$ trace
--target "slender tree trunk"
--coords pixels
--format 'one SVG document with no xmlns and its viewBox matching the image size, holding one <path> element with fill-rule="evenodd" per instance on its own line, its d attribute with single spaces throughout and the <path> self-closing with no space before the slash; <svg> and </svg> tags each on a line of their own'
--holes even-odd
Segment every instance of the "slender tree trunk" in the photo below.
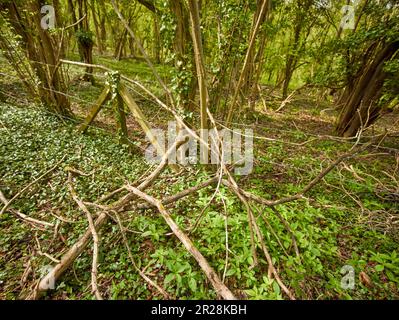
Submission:
<svg viewBox="0 0 399 320">
<path fill-rule="evenodd" d="M 90 33 L 87 3 L 87 0 L 77 0 L 78 10 L 79 16 L 76 15 L 76 8 L 73 0 L 68 0 L 68 6 L 74 26 L 75 35 L 77 39 L 78 47 L 81 60 L 85 63 L 89 64 L 93 64 L 93 57 L 92 53 L 93 47 L 93 40 Z M 94 84 L 93 67 L 86 67 L 85 74 L 83 77 L 84 81 L 88 81 Z"/>
<path fill-rule="evenodd" d="M 154 24 L 154 47 L 153 51 L 154 61 L 158 64 L 162 63 L 161 62 L 161 38 L 160 29 L 159 18 L 157 13 L 155 13 L 153 14 Z"/>
<path fill-rule="evenodd" d="M 195 106 L 193 102 L 197 91 L 196 67 L 189 50 L 190 46 L 193 42 L 190 33 L 190 25 L 189 14 L 186 9 L 182 0 L 170 0 L 170 7 L 174 15 L 176 26 L 175 36 L 173 44 L 173 49 L 176 57 L 175 60 L 175 66 L 179 74 L 191 71 L 192 76 L 189 85 L 185 83 L 186 79 L 186 75 L 178 78 L 178 86 L 180 90 L 179 95 L 179 105 L 185 110 L 195 110 Z M 193 69 L 188 71 L 186 67 L 189 65 L 193 65 Z"/>
<path fill-rule="evenodd" d="M 32 94 L 39 93 L 39 99 L 45 106 L 61 115 L 71 116 L 70 103 L 64 92 L 66 92 L 66 86 L 59 62 L 60 55 L 56 45 L 57 42 L 53 39 L 49 32 L 41 27 L 41 18 L 40 10 L 43 4 L 40 0 L 30 0 L 25 2 L 25 6 L 20 10 L 14 2 L 3 4 L 0 5 L 0 10 L 7 9 L 4 13 L 10 22 L 13 29 L 21 38 L 21 40 L 26 49 L 26 56 L 29 60 L 32 69 L 40 81 L 40 86 L 36 82 L 37 90 L 34 88 L 28 91 Z M 5 54 L 11 63 L 13 61 L 12 57 L 15 53 L 12 51 Z M 19 74 L 23 74 L 18 71 L 22 67 L 18 64 L 14 64 L 13 66 Z M 8 43 L 1 39 L 2 35 L 0 35 L 0 45 Z M 30 11 L 34 15 L 27 15 Z M 26 86 L 30 84 L 25 81 Z"/>
<path fill-rule="evenodd" d="M 228 124 L 232 121 L 234 109 L 235 109 L 238 97 L 246 76 L 248 66 L 251 62 L 251 58 L 253 49 L 256 43 L 256 39 L 263 20 L 263 16 L 267 14 L 268 9 L 270 8 L 270 4 L 269 0 L 263 0 L 260 13 L 257 20 L 255 27 L 253 29 L 250 39 L 245 59 L 243 64 L 241 73 L 237 84 L 235 90 L 231 105 L 230 106 L 226 120 Z"/>
<path fill-rule="evenodd" d="M 257 84 L 253 83 L 256 67 L 256 61 L 259 56 L 260 52 L 256 52 L 256 46 L 252 46 L 248 53 L 248 62 L 246 70 L 244 74 L 243 84 L 242 89 L 243 95 L 245 96 L 250 92 L 253 87 L 257 87 Z M 269 6 L 268 10 L 262 10 L 263 2 L 266 0 L 257 0 L 257 8 L 255 13 L 253 17 L 252 25 L 250 34 L 250 38 L 254 33 L 256 27 L 257 29 L 257 23 L 259 23 L 259 29 L 266 20 L 270 7 L 270 3 L 266 5 Z M 260 46 L 258 50 L 262 50 Z"/>
<path fill-rule="evenodd" d="M 100 37 L 103 47 L 104 51 L 108 50 L 107 49 L 107 37 L 106 24 L 107 14 L 104 2 L 104 0 L 98 0 L 99 6 L 99 17 Z"/>
<path fill-rule="evenodd" d="M 207 112 L 208 104 L 208 91 L 206 83 L 206 75 L 205 71 L 203 49 L 201 32 L 200 23 L 200 17 L 198 4 L 197 0 L 188 0 L 191 22 L 192 30 L 192 36 L 194 48 L 194 54 L 195 58 L 198 81 L 199 86 L 200 102 L 201 129 L 208 129 L 208 116 Z"/>
<path fill-rule="evenodd" d="M 100 28 L 99 21 L 100 18 L 97 18 L 96 3 L 94 0 L 91 1 L 91 6 L 93 21 L 95 28 L 97 43 L 97 48 L 100 55 L 102 55 L 104 51 Z"/>
<path fill-rule="evenodd" d="M 385 45 L 381 48 L 374 58 L 370 59 L 363 72 L 355 82 L 352 92 L 348 95 L 336 125 L 336 130 L 339 135 L 346 137 L 353 137 L 358 133 L 359 129 L 366 128 L 375 122 L 380 117 L 381 109 L 377 104 L 381 95 L 386 76 L 383 68 L 385 63 L 391 59 L 399 51 L 399 40 Z"/>
</svg>

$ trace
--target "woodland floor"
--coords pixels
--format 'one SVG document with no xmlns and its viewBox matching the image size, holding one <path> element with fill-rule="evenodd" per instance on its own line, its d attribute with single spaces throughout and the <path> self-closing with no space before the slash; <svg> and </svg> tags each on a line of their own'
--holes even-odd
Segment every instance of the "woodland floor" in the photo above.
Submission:
<svg viewBox="0 0 399 320">
<path fill-rule="evenodd" d="M 21 299 L 32 289 L 32 282 L 40 276 L 40 268 L 53 262 L 38 252 L 38 241 L 42 252 L 59 259 L 87 228 L 87 220 L 72 200 L 66 185 L 67 175 L 64 169 L 67 165 L 91 174 L 78 179 L 75 186 L 80 198 L 90 202 L 125 183 L 137 180 L 149 169 L 142 152 L 147 143 L 135 122 L 129 118 L 130 139 L 138 148 L 131 154 L 117 143 L 110 108 L 102 112 L 87 134 L 83 136 L 76 131 L 76 121 L 68 119 L 61 121 L 54 115 L 29 103 L 10 68 L 0 59 L 1 72 L 8 75 L 0 77 L 0 189 L 8 199 L 66 155 L 60 167 L 17 200 L 12 207 L 27 215 L 56 223 L 55 215 L 69 221 L 60 223 L 58 231 L 34 229 L 7 212 L 0 219 L 0 299 Z M 380 149 L 374 148 L 353 159 L 341 164 L 302 200 L 278 206 L 279 212 L 287 219 L 297 238 L 301 257 L 300 262 L 293 252 L 289 236 L 277 218 L 270 210 L 259 207 L 274 232 L 263 222 L 260 226 L 280 276 L 299 299 L 399 299 L 399 209 L 398 188 L 399 138 L 386 138 Z M 279 113 L 273 112 L 281 105 L 277 96 L 269 95 L 265 86 L 264 102 L 258 101 L 256 113 L 248 113 L 237 126 L 253 128 L 256 135 L 272 138 L 278 141 L 255 140 L 255 161 L 253 174 L 237 179 L 243 188 L 270 200 L 297 193 L 326 166 L 351 148 L 352 143 L 332 138 L 335 112 L 327 101 L 322 101 L 313 91 L 299 94 Z M 214 291 L 195 261 L 170 231 L 162 218 L 153 210 L 129 212 L 124 218 L 129 243 L 138 266 L 155 281 L 164 287 L 171 296 L 180 299 L 216 299 Z M 239 298 L 258 299 L 285 299 L 277 284 L 267 278 L 267 267 L 259 253 L 259 264 L 253 269 L 247 214 L 241 203 L 225 188 L 220 189 L 226 200 L 229 256 L 225 283 Z M 101 243 L 98 284 L 104 299 L 161 299 L 158 291 L 148 286 L 132 266 L 116 223 L 109 222 L 100 232 Z M 226 235 L 222 201 L 217 201 L 209 207 L 202 222 L 190 236 L 198 248 L 222 278 L 226 261 Z M 45 299 L 93 299 L 90 285 L 91 249 L 87 248 L 57 284 L 56 290 L 49 292 Z M 207 179 L 207 173 L 199 167 L 185 167 L 179 174 L 167 170 L 148 193 L 160 198 L 174 194 Z M 210 187 L 174 204 L 169 210 L 182 229 L 190 228 L 214 192 Z M 95 87 L 77 80 L 71 80 L 70 92 L 75 113 L 83 118 L 101 90 L 101 81 Z M 101 57 L 98 62 L 120 70 L 126 75 L 151 83 L 149 70 L 140 62 L 133 60 L 118 62 Z M 165 114 L 146 98 L 135 96 L 154 127 L 165 122 Z M 340 269 L 346 265 L 354 266 L 357 281 L 353 290 L 342 289 Z M 373 131 L 380 132 L 385 127 L 393 129 L 399 118 L 399 114 L 389 114 L 377 123 Z M 168 68 L 159 67 L 160 72 L 167 78 Z M 71 68 L 72 79 L 79 71 Z"/>
</svg>

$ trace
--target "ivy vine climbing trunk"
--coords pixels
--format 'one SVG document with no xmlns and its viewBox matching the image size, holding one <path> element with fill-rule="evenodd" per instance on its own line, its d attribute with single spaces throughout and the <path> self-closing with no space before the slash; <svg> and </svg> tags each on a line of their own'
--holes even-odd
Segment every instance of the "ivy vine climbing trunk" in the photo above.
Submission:
<svg viewBox="0 0 399 320">
<path fill-rule="evenodd" d="M 169 5 L 174 18 L 176 27 L 173 42 L 173 51 L 175 55 L 175 65 L 177 72 L 177 84 L 179 97 L 178 101 L 180 107 L 184 110 L 195 110 L 194 101 L 197 90 L 197 80 L 195 76 L 196 72 L 192 54 L 191 53 L 193 42 L 190 33 L 190 25 L 189 14 L 182 0 L 171 0 Z"/>
<path fill-rule="evenodd" d="M 93 36 L 90 30 L 89 23 L 89 14 L 87 0 L 76 0 L 76 3 L 72 0 L 68 0 L 69 9 L 74 27 L 75 33 L 77 40 L 81 61 L 88 64 L 93 64 L 93 54 L 92 54 L 94 43 Z M 88 81 L 94 84 L 93 67 L 87 66 L 82 80 Z M 78 17 L 76 14 L 76 4 L 78 9 Z"/>
</svg>

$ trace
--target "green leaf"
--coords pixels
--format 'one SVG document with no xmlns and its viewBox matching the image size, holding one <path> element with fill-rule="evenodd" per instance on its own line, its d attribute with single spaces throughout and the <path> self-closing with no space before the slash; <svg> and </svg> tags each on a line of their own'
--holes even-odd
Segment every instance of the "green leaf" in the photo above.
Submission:
<svg viewBox="0 0 399 320">
<path fill-rule="evenodd" d="M 186 268 L 186 266 L 182 264 L 178 264 L 177 273 L 182 273 Z"/>
<path fill-rule="evenodd" d="M 192 277 L 189 281 L 189 286 L 192 291 L 195 292 L 197 288 L 197 284 L 195 279 L 193 278 Z"/>
<path fill-rule="evenodd" d="M 235 274 L 235 270 L 234 269 L 230 269 L 226 272 L 226 276 L 233 276 Z"/>
<path fill-rule="evenodd" d="M 142 232 L 142 237 L 147 237 L 151 235 L 153 233 L 151 231 L 147 231 L 143 233 Z"/>
<path fill-rule="evenodd" d="M 280 287 L 277 282 L 274 281 L 273 284 L 273 288 L 274 292 L 278 295 L 281 293 L 280 288 Z"/>
<path fill-rule="evenodd" d="M 382 265 L 376 265 L 375 270 L 378 272 L 380 272 L 384 270 L 384 266 Z"/>
<path fill-rule="evenodd" d="M 165 278 L 164 280 L 164 284 L 168 284 L 169 283 L 173 280 L 175 279 L 175 274 L 168 274 Z"/>
</svg>

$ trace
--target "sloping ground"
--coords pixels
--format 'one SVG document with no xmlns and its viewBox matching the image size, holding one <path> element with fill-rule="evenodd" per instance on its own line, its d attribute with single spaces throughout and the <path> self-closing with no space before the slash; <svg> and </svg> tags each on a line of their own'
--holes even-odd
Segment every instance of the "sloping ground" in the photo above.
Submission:
<svg viewBox="0 0 399 320">
<path fill-rule="evenodd" d="M 399 298 L 398 215 L 398 154 L 391 148 L 399 148 L 398 139 L 391 139 L 379 149 L 373 148 L 356 158 L 341 164 L 302 200 L 278 206 L 278 211 L 287 219 L 298 241 L 300 259 L 292 249 L 291 239 L 277 218 L 270 210 L 259 207 L 259 224 L 281 277 L 299 299 L 363 298 Z M 53 264 L 77 239 L 87 229 L 87 219 L 77 208 L 67 189 L 65 166 L 73 167 L 89 174 L 78 178 L 75 187 L 80 198 L 90 202 L 128 181 L 132 182 L 140 178 L 149 167 L 140 153 L 130 154 L 120 146 L 112 133 L 92 127 L 87 135 L 78 135 L 75 124 L 67 119 L 65 123 L 43 110 L 1 103 L 0 110 L 0 189 L 8 199 L 66 155 L 65 160 L 45 179 L 31 188 L 13 203 L 12 208 L 32 217 L 54 223 L 57 227 L 44 230 L 36 228 L 17 219 L 12 211 L 0 216 L 0 299 L 24 298 L 29 292 L 44 266 Z M 278 141 L 255 140 L 255 161 L 253 174 L 240 178 L 240 185 L 266 198 L 277 198 L 298 192 L 325 167 L 341 154 L 351 148 L 351 144 L 319 135 L 321 127 L 325 136 L 332 127 L 331 121 L 309 107 L 300 113 L 294 102 L 279 115 L 270 112 L 260 114 L 255 133 Z M 206 212 L 200 224 L 190 235 L 196 245 L 232 291 L 239 297 L 254 299 L 274 299 L 284 298 L 277 284 L 267 278 L 267 267 L 259 253 L 259 264 L 253 267 L 246 209 L 225 188 L 220 187 L 226 204 L 227 222 L 220 194 Z M 123 222 L 128 231 L 128 241 L 137 264 L 154 281 L 163 286 L 173 298 L 215 299 L 215 293 L 194 260 L 170 231 L 161 217 L 153 210 L 135 210 L 123 215 Z M 100 233 L 101 244 L 98 284 L 104 299 L 158 299 L 163 297 L 140 277 L 131 264 L 117 225 L 111 221 Z M 90 285 L 91 251 L 89 247 L 48 294 L 47 299 L 93 299 Z M 207 174 L 192 166 L 177 173 L 166 171 L 149 192 L 159 198 L 176 193 L 207 179 Z M 182 229 L 190 229 L 213 194 L 213 188 L 208 188 L 173 205 L 170 211 Z M 349 265 L 355 270 L 354 289 L 343 289 L 341 269 Z M 226 222 L 228 247 L 226 251 Z"/>
</svg>

